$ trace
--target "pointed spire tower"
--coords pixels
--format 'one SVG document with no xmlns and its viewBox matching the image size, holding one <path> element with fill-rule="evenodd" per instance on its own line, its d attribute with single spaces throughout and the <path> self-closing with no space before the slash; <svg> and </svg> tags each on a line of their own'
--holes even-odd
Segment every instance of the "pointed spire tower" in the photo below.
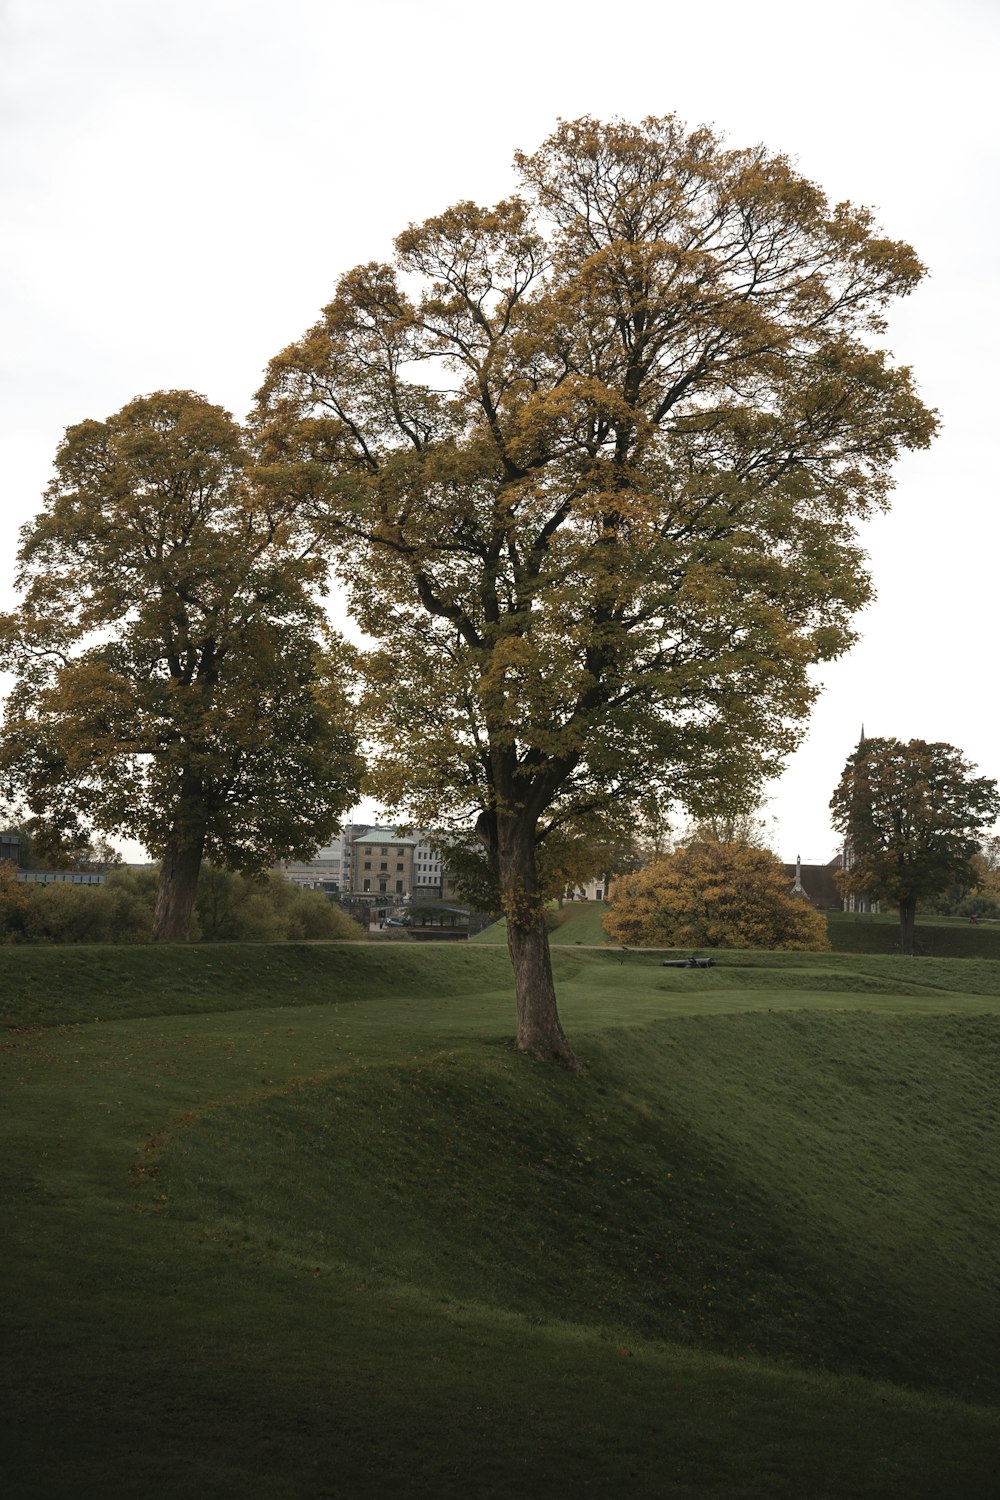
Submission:
<svg viewBox="0 0 1000 1500">
<path fill-rule="evenodd" d="M 868 741 L 862 720 L 858 744 L 848 762 L 848 767 L 852 767 L 852 814 L 845 831 L 841 857 L 841 868 L 846 871 L 854 866 L 853 828 L 856 822 L 860 824 L 868 814 L 868 801 L 863 790 L 866 772 L 863 766 L 867 752 Z M 846 911 L 876 911 L 880 908 L 878 902 L 871 902 L 868 898 L 845 895 L 843 904 Z"/>
</svg>

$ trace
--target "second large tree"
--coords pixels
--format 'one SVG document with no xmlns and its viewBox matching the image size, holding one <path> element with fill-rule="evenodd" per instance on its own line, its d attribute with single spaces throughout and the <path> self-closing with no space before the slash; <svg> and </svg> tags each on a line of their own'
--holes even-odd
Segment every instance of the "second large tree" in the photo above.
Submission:
<svg viewBox="0 0 1000 1500">
<path fill-rule="evenodd" d="M 58 830 L 96 829 L 140 840 L 162 864 L 153 938 L 186 940 L 202 858 L 251 875 L 290 855 L 308 855 L 331 834 L 358 785 L 352 709 L 344 684 L 343 646 L 326 630 L 317 594 L 326 576 L 314 529 L 295 494 L 277 495 L 253 476 L 242 431 L 223 410 L 191 392 L 171 391 L 138 398 L 107 419 L 71 426 L 58 452 L 44 511 L 21 534 L 18 611 L 0 618 L 0 654 L 18 678 L 6 706 L 0 752 L 3 783 Z"/>
<path fill-rule="evenodd" d="M 838 879 L 844 892 L 897 903 L 900 922 L 900 952 L 913 955 L 915 947 L 915 922 L 918 904 L 941 893 L 953 880 L 972 878 L 971 859 L 979 851 L 983 832 L 1000 813 L 1000 796 L 994 779 L 972 776 L 973 767 L 954 745 L 915 739 L 905 743 L 893 738 L 867 738 L 863 736 L 847 763 L 830 804 L 834 825 L 845 838 L 844 868 Z"/>
<path fill-rule="evenodd" d="M 263 458 L 294 492 L 310 491 L 337 553 L 359 623 L 382 643 L 368 661 L 381 793 L 429 822 L 444 804 L 473 817 L 499 879 L 517 985 L 519 1047 L 575 1065 L 556 1010 L 538 876 L 538 850 L 547 837 L 653 793 L 704 810 L 717 786 L 752 785 L 786 753 L 813 696 L 806 669 L 851 642 L 850 617 L 870 594 L 852 523 L 885 499 L 896 452 L 928 443 L 934 427 L 908 376 L 872 345 L 887 302 L 913 288 L 923 271 L 911 248 L 878 237 L 867 211 L 829 205 L 820 190 L 761 148 L 727 151 L 708 129 L 688 133 L 671 116 L 637 125 L 564 122 L 534 156 L 517 156 L 524 192 L 487 209 L 465 201 L 398 236 L 395 265 L 366 264 L 347 274 L 316 327 L 272 362 L 256 418 Z"/>
</svg>

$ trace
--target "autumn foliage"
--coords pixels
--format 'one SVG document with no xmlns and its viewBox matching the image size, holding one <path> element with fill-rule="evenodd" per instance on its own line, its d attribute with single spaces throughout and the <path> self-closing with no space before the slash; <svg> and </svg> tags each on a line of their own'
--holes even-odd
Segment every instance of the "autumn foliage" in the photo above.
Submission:
<svg viewBox="0 0 1000 1500">
<path fill-rule="evenodd" d="M 5 794 L 22 800 L 61 843 L 71 846 L 93 830 L 138 840 L 162 863 L 153 937 L 186 940 L 203 857 L 252 876 L 282 857 L 309 855 L 332 833 L 355 792 L 358 771 L 351 705 L 343 683 L 350 655 L 325 624 L 318 596 L 326 577 L 319 547 L 294 495 L 279 499 L 255 481 L 243 432 L 227 413 L 192 392 L 170 391 L 137 398 L 103 422 L 85 421 L 67 429 L 42 513 L 21 532 L 18 609 L 0 617 L 0 663 L 15 675 L 0 735 L 0 772 Z"/>
<path fill-rule="evenodd" d="M 610 937 L 626 945 L 822 950 L 830 947 L 825 918 L 802 898 L 791 895 L 788 878 L 777 858 L 771 852 L 740 843 L 701 842 L 692 844 L 638 872 L 616 881 L 610 910 L 603 922 Z"/>
<path fill-rule="evenodd" d="M 544 920 L 546 844 L 643 797 L 705 813 L 726 784 L 752 788 L 781 765 L 815 696 L 809 666 L 838 656 L 853 641 L 852 616 L 872 594 L 853 524 L 885 503 L 897 454 L 929 443 L 936 426 L 905 370 L 878 347 L 888 305 L 918 284 L 924 269 L 910 246 L 883 238 L 867 210 L 830 202 L 781 155 L 729 148 L 708 129 L 689 131 L 670 115 L 637 124 L 563 120 L 535 154 L 516 156 L 522 191 L 490 207 L 462 201 L 397 236 L 394 261 L 347 271 L 317 322 L 271 362 L 254 421 L 264 473 L 280 494 L 311 494 L 359 625 L 380 644 L 368 656 L 370 732 L 380 748 L 370 786 L 417 822 L 472 821 L 499 886 L 515 973 L 519 1048 L 574 1063 L 557 1016 Z"/>
</svg>

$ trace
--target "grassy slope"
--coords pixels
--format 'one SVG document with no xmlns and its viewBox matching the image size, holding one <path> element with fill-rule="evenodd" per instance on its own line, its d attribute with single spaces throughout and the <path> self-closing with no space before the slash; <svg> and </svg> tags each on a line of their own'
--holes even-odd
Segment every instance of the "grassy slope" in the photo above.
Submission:
<svg viewBox="0 0 1000 1500">
<path fill-rule="evenodd" d="M 1000 960 L 1000 924 L 971 924 L 964 920 L 935 917 L 918 917 L 916 931 L 917 950 L 926 956 L 947 957 L 981 957 Z M 833 913 L 828 915 L 831 943 L 836 951 L 862 953 L 888 953 L 897 951 L 899 939 L 899 925 L 897 914 L 868 915 Z"/>
<path fill-rule="evenodd" d="M 603 1495 L 735 1497 L 996 1495 L 997 1389 L 999 972 L 993 964 L 835 955 L 733 955 L 713 972 L 663 971 L 656 957 L 564 950 L 555 956 L 565 1019 L 590 1068 L 575 1080 L 510 1053 L 510 971 L 498 950 L 294 948 L 76 951 L 0 949 L 0 979 L 18 1023 L 5 1051 L 3 1167 L 10 1203 L 7 1255 L 8 1461 L 14 1496 L 104 1495 L 111 1486 L 150 1496 Z"/>
<path fill-rule="evenodd" d="M 973 924 L 957 919 L 918 917 L 917 940 L 925 956 L 952 958 L 980 957 L 1000 961 L 1000 924 Z M 838 952 L 864 954 L 892 954 L 898 950 L 898 919 L 895 914 L 871 915 L 828 913 L 828 919 L 832 948 Z M 549 938 L 553 946 L 584 945 L 611 945 L 602 925 L 602 918 L 607 909 L 603 903 L 568 903 L 552 914 L 555 924 Z M 501 919 L 476 936 L 471 942 L 484 946 L 505 944 L 505 922 Z"/>
<path fill-rule="evenodd" d="M 568 945 L 578 943 L 588 945 L 610 945 L 610 941 L 603 928 L 602 919 L 608 908 L 603 902 L 567 902 L 560 910 L 553 909 L 550 914 L 553 925 L 550 931 L 550 943 L 554 946 Z M 502 917 L 471 939 L 472 943 L 485 946 L 506 945 L 506 921 Z"/>
</svg>

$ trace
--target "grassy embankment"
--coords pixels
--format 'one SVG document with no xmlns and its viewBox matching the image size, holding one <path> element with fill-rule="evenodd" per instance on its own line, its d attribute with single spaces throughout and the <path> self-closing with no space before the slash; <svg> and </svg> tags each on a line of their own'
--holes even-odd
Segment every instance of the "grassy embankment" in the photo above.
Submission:
<svg viewBox="0 0 1000 1500">
<path fill-rule="evenodd" d="M 995 1497 L 1000 1436 L 1000 1124 L 1000 965 L 876 956 L 732 954 L 714 971 L 662 970 L 657 956 L 561 949 L 554 956 L 565 1022 L 589 1069 L 575 1079 L 513 1054 L 509 967 L 496 948 L 370 947 L 0 949 L 4 1050 L 2 1173 L 6 1179 L 5 1494 L 28 1500 L 77 1495 L 324 1497 L 695 1496 L 702 1500 Z"/>
<path fill-rule="evenodd" d="M 1000 923 L 970 924 L 967 920 L 928 916 L 918 917 L 916 933 L 921 955 L 948 958 L 982 957 L 1000 961 Z M 897 914 L 862 915 L 827 913 L 832 948 L 835 952 L 854 953 L 891 954 L 898 951 L 899 923 Z M 575 944 L 613 946 L 603 928 L 602 919 L 607 907 L 602 903 L 568 903 L 560 910 L 552 912 L 553 926 L 549 939 L 554 946 Z M 487 946 L 505 943 L 505 924 L 501 919 L 471 940 Z"/>
</svg>

